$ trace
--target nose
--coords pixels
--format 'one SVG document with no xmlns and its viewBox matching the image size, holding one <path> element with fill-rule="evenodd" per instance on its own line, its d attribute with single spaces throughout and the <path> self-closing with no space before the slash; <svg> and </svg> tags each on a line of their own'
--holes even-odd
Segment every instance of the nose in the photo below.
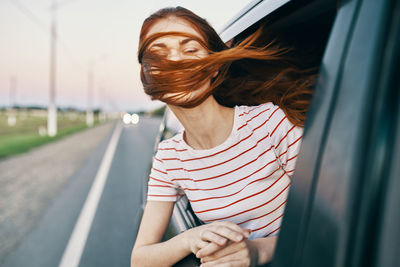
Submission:
<svg viewBox="0 0 400 267">
<path fill-rule="evenodd" d="M 168 54 L 167 59 L 170 60 L 177 61 L 181 59 L 181 55 L 180 52 L 175 49 L 171 49 Z"/>
</svg>

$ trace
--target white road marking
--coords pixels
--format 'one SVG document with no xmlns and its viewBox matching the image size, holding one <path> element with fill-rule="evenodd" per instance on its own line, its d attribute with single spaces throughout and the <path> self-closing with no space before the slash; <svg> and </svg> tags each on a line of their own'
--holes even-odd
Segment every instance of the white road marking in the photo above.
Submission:
<svg viewBox="0 0 400 267">
<path fill-rule="evenodd" d="M 62 258 L 58 267 L 76 267 L 79 265 L 82 254 L 98 205 L 101 196 L 105 185 L 111 164 L 122 129 L 122 125 L 118 124 L 115 129 L 107 148 L 96 176 L 74 228 Z"/>
</svg>

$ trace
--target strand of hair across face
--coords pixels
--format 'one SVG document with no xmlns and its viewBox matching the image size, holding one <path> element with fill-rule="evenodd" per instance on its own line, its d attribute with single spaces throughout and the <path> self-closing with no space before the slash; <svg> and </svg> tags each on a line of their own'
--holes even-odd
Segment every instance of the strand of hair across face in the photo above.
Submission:
<svg viewBox="0 0 400 267">
<path fill-rule="evenodd" d="M 212 94 L 221 105 L 230 106 L 243 104 L 248 105 L 260 104 L 270 101 L 280 106 L 285 112 L 291 122 L 297 125 L 303 125 L 312 91 L 315 69 L 301 70 L 293 66 L 283 64 L 286 60 L 285 55 L 290 49 L 278 47 L 273 41 L 262 47 L 257 47 L 253 45 L 258 39 L 262 32 L 261 28 L 235 46 L 231 48 L 216 52 L 211 51 L 205 42 L 195 36 L 186 33 L 172 32 L 157 33 L 150 36 L 143 42 L 139 49 L 139 61 L 142 65 L 141 76 L 145 92 L 153 98 L 169 104 L 190 108 L 198 105 Z M 188 59 L 176 61 L 169 60 L 162 56 L 149 50 L 148 45 L 158 38 L 168 35 L 185 36 L 195 39 L 209 52 L 208 56 L 196 59 Z M 195 97 L 188 96 L 211 78 L 212 81 L 208 89 L 202 92 Z M 258 77 L 253 73 L 260 72 L 265 69 Z M 215 73 L 219 73 L 216 77 L 212 78 Z"/>
</svg>

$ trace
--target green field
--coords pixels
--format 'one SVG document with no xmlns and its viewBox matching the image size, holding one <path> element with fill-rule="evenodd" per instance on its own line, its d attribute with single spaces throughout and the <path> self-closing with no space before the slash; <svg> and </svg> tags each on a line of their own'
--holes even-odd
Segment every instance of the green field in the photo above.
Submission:
<svg viewBox="0 0 400 267">
<path fill-rule="evenodd" d="M 17 111 L 16 116 L 16 123 L 13 127 L 8 125 L 8 115 L 6 111 L 0 111 L 0 159 L 9 156 L 28 151 L 30 149 L 52 141 L 57 140 L 67 135 L 87 128 L 85 121 L 85 114 L 76 112 L 58 112 L 58 134 L 54 137 L 50 137 L 43 133 L 47 128 L 47 120 L 46 113 L 42 111 Z M 95 125 L 99 123 L 95 118 Z M 41 128 L 42 134 L 38 133 Z"/>
</svg>

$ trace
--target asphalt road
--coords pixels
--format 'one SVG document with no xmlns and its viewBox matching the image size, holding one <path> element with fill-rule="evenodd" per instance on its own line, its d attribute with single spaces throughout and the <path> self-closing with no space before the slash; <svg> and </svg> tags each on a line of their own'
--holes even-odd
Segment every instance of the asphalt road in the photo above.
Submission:
<svg viewBox="0 0 400 267">
<path fill-rule="evenodd" d="M 39 267 L 50 267 L 59 266 L 62 259 L 66 256 L 65 266 L 97 267 L 130 266 L 130 254 L 136 237 L 136 233 L 141 215 L 144 183 L 150 165 L 154 142 L 160 123 L 160 119 L 142 119 L 138 125 L 125 126 L 117 123 L 113 132 L 91 152 L 85 162 L 62 189 L 31 232 L 24 237 L 15 250 L 10 253 L 3 263 L 3 267 L 17 267 L 22 266 Z M 111 155 L 110 168 L 106 171 L 104 187 L 99 194 L 99 198 L 94 210 L 81 214 L 81 210 L 86 206 L 94 184 L 96 184 L 106 151 L 110 149 L 112 139 L 116 139 L 116 146 L 114 151 Z M 71 235 L 78 228 L 77 221 L 90 212 L 94 213 L 93 220 L 86 223 L 88 230 L 87 238 L 82 241 L 82 248 L 80 253 L 73 253 L 66 258 L 68 244 L 71 248 Z M 80 247 L 72 243 L 72 248 Z M 77 260 L 76 266 L 72 263 Z"/>
</svg>

